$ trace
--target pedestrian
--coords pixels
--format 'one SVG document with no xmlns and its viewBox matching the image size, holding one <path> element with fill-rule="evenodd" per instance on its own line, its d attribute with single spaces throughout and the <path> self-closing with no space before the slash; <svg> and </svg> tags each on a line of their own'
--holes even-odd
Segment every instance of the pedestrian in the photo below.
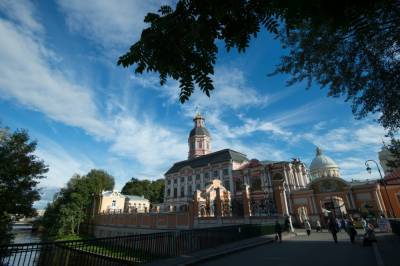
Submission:
<svg viewBox="0 0 400 266">
<path fill-rule="evenodd" d="M 280 221 L 276 220 L 275 227 L 275 240 L 276 242 L 279 238 L 279 242 L 282 242 L 282 227 L 279 222 Z"/>
<path fill-rule="evenodd" d="M 367 233 L 367 229 L 368 229 L 367 225 L 367 221 L 363 218 L 361 218 L 361 223 L 364 230 L 364 233 Z"/>
<path fill-rule="evenodd" d="M 335 243 L 337 244 L 338 243 L 337 236 L 337 232 L 338 232 L 337 230 L 338 226 L 335 219 L 331 218 L 329 221 L 328 227 L 330 232 L 331 232 L 332 235 Z"/>
<path fill-rule="evenodd" d="M 304 225 L 308 236 L 310 236 L 311 230 L 311 226 L 309 222 L 307 221 L 309 220 L 305 220 Z"/>
<path fill-rule="evenodd" d="M 321 224 L 319 220 L 317 220 L 316 223 L 316 232 L 320 232 L 321 231 L 322 232 Z"/>
<path fill-rule="evenodd" d="M 339 219 L 337 217 L 335 220 L 337 231 L 338 232 L 342 231 L 341 230 L 341 224 Z"/>
<path fill-rule="evenodd" d="M 372 242 L 377 242 L 374 230 L 374 225 L 373 227 L 372 223 L 368 223 L 367 226 L 366 233 L 364 235 L 363 245 L 365 246 L 369 246 L 372 245 Z"/>
<path fill-rule="evenodd" d="M 347 224 L 347 231 L 350 237 L 350 242 L 354 244 L 355 242 L 355 237 L 357 236 L 357 232 L 355 228 L 354 227 L 353 221 L 350 219 Z"/>
<path fill-rule="evenodd" d="M 346 223 L 345 219 L 343 217 L 340 222 L 341 224 L 341 229 L 342 229 L 346 232 L 347 232 Z"/>
</svg>

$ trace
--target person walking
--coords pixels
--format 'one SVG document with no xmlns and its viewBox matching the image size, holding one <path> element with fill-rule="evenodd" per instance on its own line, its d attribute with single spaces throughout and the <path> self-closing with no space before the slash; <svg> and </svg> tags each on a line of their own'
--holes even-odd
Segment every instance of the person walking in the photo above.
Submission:
<svg viewBox="0 0 400 266">
<path fill-rule="evenodd" d="M 350 237 L 350 242 L 354 244 L 355 242 L 355 237 L 357 236 L 357 232 L 355 228 L 354 227 L 353 220 L 349 220 L 347 224 L 347 231 Z"/>
<path fill-rule="evenodd" d="M 321 224 L 319 220 L 317 220 L 316 223 L 316 232 L 320 232 L 321 231 L 322 233 L 322 229 Z"/>
<path fill-rule="evenodd" d="M 337 244 L 338 242 L 337 238 L 338 226 L 335 219 L 333 218 L 332 217 L 329 221 L 328 227 L 330 232 L 331 232 L 332 235 L 335 243 Z"/>
<path fill-rule="evenodd" d="M 367 221 L 363 218 L 362 217 L 361 222 L 362 226 L 364 230 L 364 233 L 367 233 L 367 229 L 368 229 L 367 225 Z"/>
<path fill-rule="evenodd" d="M 282 242 L 282 227 L 279 222 L 280 221 L 276 220 L 275 227 L 275 240 L 277 241 L 279 238 L 279 242 Z"/>
<path fill-rule="evenodd" d="M 308 236 L 310 236 L 311 230 L 311 226 L 308 220 L 305 220 L 304 225 Z"/>
</svg>

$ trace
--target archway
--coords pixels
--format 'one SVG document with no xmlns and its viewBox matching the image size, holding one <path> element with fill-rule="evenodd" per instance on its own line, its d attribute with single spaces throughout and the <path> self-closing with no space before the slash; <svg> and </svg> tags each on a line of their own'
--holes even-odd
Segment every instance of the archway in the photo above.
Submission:
<svg viewBox="0 0 400 266">
<path fill-rule="evenodd" d="M 323 204 L 323 207 L 326 211 L 327 215 L 328 213 L 336 217 L 342 217 L 348 214 L 347 213 L 347 212 L 343 198 L 336 196 L 325 197 Z"/>
</svg>

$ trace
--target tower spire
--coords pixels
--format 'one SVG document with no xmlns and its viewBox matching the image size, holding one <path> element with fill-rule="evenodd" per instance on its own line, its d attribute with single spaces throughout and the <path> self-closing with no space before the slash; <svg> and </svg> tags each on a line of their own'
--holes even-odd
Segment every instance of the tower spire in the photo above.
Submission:
<svg viewBox="0 0 400 266">
<path fill-rule="evenodd" d="M 194 123 L 194 127 L 191 131 L 188 139 L 189 149 L 188 159 L 190 159 L 203 155 L 207 154 L 211 152 L 211 137 L 208 131 L 205 126 L 204 122 L 205 120 L 202 116 L 197 110 L 196 113 L 193 119 Z"/>
</svg>

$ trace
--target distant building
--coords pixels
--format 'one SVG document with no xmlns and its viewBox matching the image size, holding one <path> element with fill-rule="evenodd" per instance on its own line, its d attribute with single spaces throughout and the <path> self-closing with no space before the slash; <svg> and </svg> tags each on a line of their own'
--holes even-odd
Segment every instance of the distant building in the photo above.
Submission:
<svg viewBox="0 0 400 266">
<path fill-rule="evenodd" d="M 339 167 L 334 160 L 324 154 L 319 147 L 316 151 L 316 156 L 310 164 L 311 182 L 304 188 L 292 191 L 290 196 L 292 200 L 289 210 L 298 220 L 301 224 L 305 219 L 312 220 L 324 220 L 329 216 L 334 216 L 340 218 L 350 215 L 354 217 L 384 214 L 386 216 L 400 216 L 400 185 L 396 184 L 385 184 L 379 180 L 347 181 L 341 178 Z"/>
<path fill-rule="evenodd" d="M 144 196 L 125 195 L 119 192 L 113 191 L 106 191 L 102 193 L 97 202 L 98 209 L 97 213 L 132 213 L 136 212 L 141 213 L 149 211 L 150 204 L 149 200 L 144 198 Z"/>
</svg>

